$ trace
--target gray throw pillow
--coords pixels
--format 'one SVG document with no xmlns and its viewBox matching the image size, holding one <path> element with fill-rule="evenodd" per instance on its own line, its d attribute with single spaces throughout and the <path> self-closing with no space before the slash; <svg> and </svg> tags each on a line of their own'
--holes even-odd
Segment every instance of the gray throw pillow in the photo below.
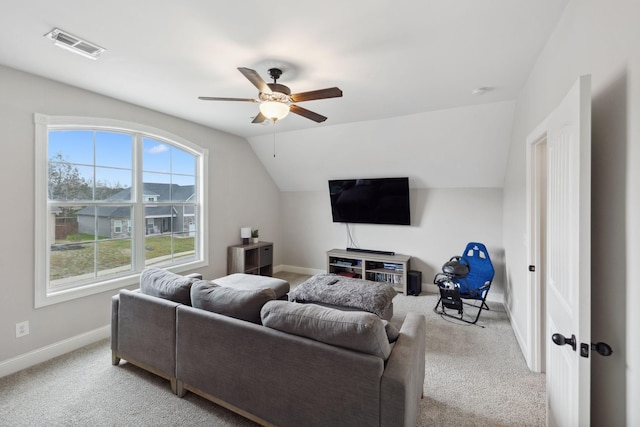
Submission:
<svg viewBox="0 0 640 427">
<path fill-rule="evenodd" d="M 263 325 L 275 329 L 292 334 L 305 337 L 328 344 L 370 354 L 386 360 L 392 351 L 381 319 L 376 314 L 359 311 L 344 311 L 320 306 L 313 304 L 303 304 L 284 301 L 270 301 L 262 307 L 261 316 Z"/>
<path fill-rule="evenodd" d="M 141 272 L 140 279 L 140 289 L 141 293 L 169 300 L 187 305 L 191 305 L 190 291 L 192 284 L 198 279 L 183 276 L 155 267 L 150 267 L 145 269 Z"/>
<path fill-rule="evenodd" d="M 191 289 L 191 298 L 193 307 L 209 311 L 247 321 L 260 324 L 260 313 L 261 309 L 266 302 L 276 299 L 276 294 L 272 289 L 242 290 L 226 287 L 222 287 L 208 281 L 201 280 L 194 283 Z"/>
</svg>

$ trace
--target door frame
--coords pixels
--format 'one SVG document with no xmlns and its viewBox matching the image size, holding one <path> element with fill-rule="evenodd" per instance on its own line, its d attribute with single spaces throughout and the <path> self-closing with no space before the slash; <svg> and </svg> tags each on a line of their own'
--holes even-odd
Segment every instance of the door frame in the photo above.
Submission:
<svg viewBox="0 0 640 427">
<path fill-rule="evenodd" d="M 548 124 L 548 116 L 526 137 L 526 176 L 527 228 L 526 241 L 528 266 L 534 266 L 536 271 L 529 271 L 527 277 L 528 298 L 527 309 L 527 349 L 525 356 L 529 369 L 534 372 L 544 372 L 546 356 L 545 325 L 546 317 L 545 289 L 546 291 L 544 272 L 541 267 L 545 256 L 545 242 L 542 229 L 546 206 L 546 202 L 542 199 L 543 191 L 546 186 L 546 173 L 541 173 L 541 168 L 546 166 L 546 147 Z"/>
</svg>

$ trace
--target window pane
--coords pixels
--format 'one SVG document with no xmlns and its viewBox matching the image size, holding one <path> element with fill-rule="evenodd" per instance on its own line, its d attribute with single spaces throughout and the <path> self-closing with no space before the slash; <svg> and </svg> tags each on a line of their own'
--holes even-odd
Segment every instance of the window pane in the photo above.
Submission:
<svg viewBox="0 0 640 427">
<path fill-rule="evenodd" d="M 174 254 L 173 261 L 184 260 L 191 258 L 195 258 L 197 227 L 197 220 L 195 212 L 195 206 L 185 205 L 175 207 L 177 213 L 177 217 L 175 222 L 173 240 Z"/>
<path fill-rule="evenodd" d="M 177 260 L 182 260 L 195 257 L 195 238 L 197 231 L 196 226 L 195 207 L 188 205 L 176 205 L 174 206 L 150 207 L 145 208 L 146 216 L 147 236 L 145 242 L 145 265 L 164 263 L 171 263 Z M 169 208 L 164 210 L 159 208 Z"/>
<path fill-rule="evenodd" d="M 130 200 L 131 194 L 131 170 L 96 167 L 96 177 L 95 200 Z"/>
<path fill-rule="evenodd" d="M 131 135 L 112 132 L 96 132 L 96 165 L 113 167 L 131 169 L 132 165 L 132 142 L 133 138 Z"/>
<path fill-rule="evenodd" d="M 64 207 L 51 207 L 49 210 L 49 216 L 52 221 L 51 233 L 52 233 L 50 240 L 55 244 L 60 244 L 60 245 L 77 243 L 77 242 L 89 240 L 93 240 L 93 232 L 88 238 L 84 238 L 79 234 L 78 219 L 78 213 L 87 208 L 84 206 L 66 206 Z"/>
<path fill-rule="evenodd" d="M 171 262 L 172 248 L 171 236 L 167 235 L 163 236 L 159 235 L 152 236 L 148 235 L 145 240 L 145 265 L 147 266 L 162 263 Z"/>
<path fill-rule="evenodd" d="M 50 200 L 64 201 L 85 200 L 93 200 L 93 168 L 89 166 L 84 166 L 63 162 L 50 162 L 48 169 L 48 191 Z"/>
<path fill-rule="evenodd" d="M 128 226 L 131 222 L 131 206 L 75 206 L 73 207 L 51 207 L 51 215 L 55 220 L 54 243 L 51 248 L 51 259 L 50 278 L 52 286 L 62 286 L 72 282 L 78 282 L 90 280 L 98 276 L 109 276 L 131 271 L 133 267 L 132 258 L 132 251 L 131 230 Z"/>
<path fill-rule="evenodd" d="M 155 140 L 144 138 L 143 155 L 143 170 L 146 172 L 158 172 L 171 173 L 171 151 L 169 145 Z"/>
<path fill-rule="evenodd" d="M 172 220 L 175 215 L 173 207 L 168 205 L 154 205 L 145 207 L 145 211 L 146 235 L 170 234 L 172 230 Z"/>
<path fill-rule="evenodd" d="M 171 176 L 170 174 L 152 173 L 145 172 L 143 175 L 143 181 L 146 187 L 147 184 L 156 184 L 160 183 L 165 184 L 170 184 Z"/>
<path fill-rule="evenodd" d="M 54 287 L 62 287 L 70 283 L 80 281 L 93 279 L 94 263 L 94 257 L 95 243 L 64 243 L 66 244 L 52 245 L 50 256 L 50 286 Z"/>
<path fill-rule="evenodd" d="M 195 202 L 195 177 L 188 178 L 186 177 L 182 177 L 187 185 L 181 185 L 157 182 L 164 177 L 164 175 L 154 176 L 157 174 L 144 174 L 144 180 L 145 178 L 143 191 L 144 201 L 152 203 L 157 202 L 182 201 L 190 201 Z"/>
<path fill-rule="evenodd" d="M 50 239 L 52 243 L 50 249 L 50 282 L 52 286 L 61 286 L 73 281 L 84 279 L 92 277 L 94 253 L 94 233 L 84 234 L 79 232 L 78 214 L 87 208 L 84 206 L 68 206 L 64 207 L 51 207 L 48 214 L 53 221 Z"/>
<path fill-rule="evenodd" d="M 195 157 L 187 152 L 177 148 L 173 147 L 171 148 L 172 158 L 172 173 L 175 174 L 191 175 L 195 175 L 196 166 Z"/>
<path fill-rule="evenodd" d="M 131 239 L 116 239 L 118 240 L 100 241 L 97 244 L 97 276 L 101 277 L 118 275 L 119 274 L 129 272 L 133 270 L 132 259 L 132 243 Z"/>
<path fill-rule="evenodd" d="M 48 134 L 48 160 L 63 161 L 70 163 L 90 165 L 94 163 L 94 131 L 65 131 L 50 131 Z"/>
<path fill-rule="evenodd" d="M 173 258 L 173 262 L 182 261 L 189 259 L 195 259 L 195 237 L 188 236 L 188 233 L 182 233 L 173 237 L 173 243 L 174 249 Z"/>
<path fill-rule="evenodd" d="M 172 183 L 182 187 L 181 192 L 186 194 L 187 192 L 190 196 L 194 194 L 196 180 L 195 176 L 172 175 L 173 180 Z M 184 201 L 188 199 L 183 196 L 174 196 L 173 201 Z"/>
<path fill-rule="evenodd" d="M 97 223 L 97 230 L 99 239 L 115 239 L 130 238 L 132 233 L 126 228 L 121 226 L 124 223 L 131 222 L 131 214 L 132 210 L 130 206 L 102 206 L 98 208 L 98 215 L 96 219 Z M 120 230 L 115 229 L 119 224 L 120 226 Z"/>
</svg>

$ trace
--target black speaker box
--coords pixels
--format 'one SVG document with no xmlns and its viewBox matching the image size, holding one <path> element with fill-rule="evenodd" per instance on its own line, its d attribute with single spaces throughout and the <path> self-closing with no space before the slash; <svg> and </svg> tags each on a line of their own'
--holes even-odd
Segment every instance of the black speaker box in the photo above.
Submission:
<svg viewBox="0 0 640 427">
<path fill-rule="evenodd" d="M 417 296 L 422 292 L 422 271 L 411 270 L 407 272 L 407 281 L 408 279 L 407 288 L 407 294 Z"/>
</svg>

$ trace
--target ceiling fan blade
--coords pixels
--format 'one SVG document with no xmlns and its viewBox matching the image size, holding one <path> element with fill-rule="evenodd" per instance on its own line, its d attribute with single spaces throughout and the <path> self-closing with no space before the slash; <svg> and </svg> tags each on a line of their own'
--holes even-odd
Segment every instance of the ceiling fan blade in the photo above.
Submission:
<svg viewBox="0 0 640 427">
<path fill-rule="evenodd" d="M 326 117 L 314 112 L 296 105 L 290 105 L 290 112 L 294 113 L 319 123 L 323 122 L 328 119 Z"/>
<path fill-rule="evenodd" d="M 251 69 L 244 67 L 238 67 L 237 69 L 262 93 L 266 93 L 271 94 L 272 92 L 270 88 L 267 84 L 257 72 Z"/>
<path fill-rule="evenodd" d="M 252 122 L 253 123 L 262 123 L 267 120 L 269 119 L 259 111 L 258 113 Z"/>
<path fill-rule="evenodd" d="M 338 97 L 342 97 L 343 93 L 340 89 L 336 87 L 299 93 L 290 95 L 291 102 L 300 102 L 312 100 Z"/>
<path fill-rule="evenodd" d="M 237 98 L 217 97 L 211 97 L 202 96 L 197 98 L 201 100 L 212 101 L 233 101 L 252 102 L 259 102 L 258 100 L 250 98 Z"/>
</svg>

